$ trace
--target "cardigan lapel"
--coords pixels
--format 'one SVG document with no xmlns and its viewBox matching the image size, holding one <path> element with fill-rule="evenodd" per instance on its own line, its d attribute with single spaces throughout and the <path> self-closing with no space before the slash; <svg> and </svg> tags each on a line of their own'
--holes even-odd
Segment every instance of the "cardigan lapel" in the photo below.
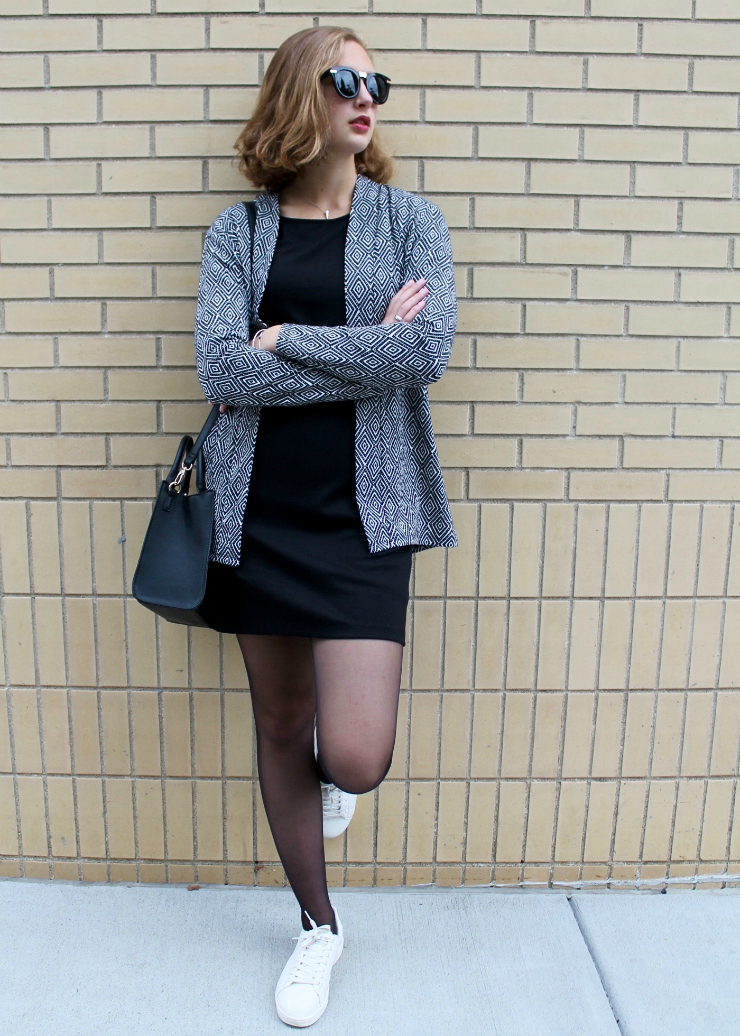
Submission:
<svg viewBox="0 0 740 1036">
<path fill-rule="evenodd" d="M 250 324 L 254 324 L 264 292 L 277 240 L 279 225 L 279 205 L 277 192 L 262 192 L 255 196 L 256 215 L 255 234 L 253 249 L 253 267 L 252 286 L 253 290 L 252 309 Z"/>
<path fill-rule="evenodd" d="M 345 298 L 347 326 L 358 326 L 374 322 L 375 316 L 374 308 L 373 273 L 375 267 L 377 230 L 379 214 L 377 205 L 379 185 L 362 174 L 358 174 L 352 199 L 345 248 Z M 257 312 L 263 296 L 277 240 L 280 219 L 278 195 L 277 191 L 266 191 L 255 195 L 256 213 L 256 224 L 253 259 L 254 263 L 253 277 L 254 297 L 251 323 L 255 322 Z"/>
<path fill-rule="evenodd" d="M 379 184 L 362 174 L 358 174 L 348 225 L 345 252 L 345 301 L 347 326 L 362 326 L 377 322 L 374 301 L 376 292 L 375 275 L 377 264 L 378 202 Z"/>
</svg>

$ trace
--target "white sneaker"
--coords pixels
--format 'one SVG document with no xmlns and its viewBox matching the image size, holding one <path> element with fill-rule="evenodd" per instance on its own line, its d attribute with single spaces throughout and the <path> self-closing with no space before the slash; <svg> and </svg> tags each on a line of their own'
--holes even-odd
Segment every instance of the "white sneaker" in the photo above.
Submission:
<svg viewBox="0 0 740 1036">
<path fill-rule="evenodd" d="M 333 784 L 326 784 L 321 782 L 323 817 L 323 835 L 325 839 L 338 837 L 346 830 L 354 814 L 357 796 L 343 791 Z"/>
<path fill-rule="evenodd" d="M 302 930 L 298 937 L 294 937 L 296 945 L 281 974 L 276 987 L 275 1000 L 278 1016 L 286 1024 L 297 1027 L 307 1027 L 319 1019 L 328 1006 L 330 976 L 333 965 L 340 957 L 344 945 L 342 925 L 335 911 L 337 934 L 333 934 L 328 924 L 318 927 L 310 916 L 311 930 Z"/>
<path fill-rule="evenodd" d="M 346 830 L 354 814 L 357 796 L 343 791 L 333 784 L 320 782 L 322 795 L 323 823 L 323 838 L 328 839 L 338 837 Z M 315 726 L 314 731 L 314 755 L 318 758 L 317 735 Z"/>
</svg>

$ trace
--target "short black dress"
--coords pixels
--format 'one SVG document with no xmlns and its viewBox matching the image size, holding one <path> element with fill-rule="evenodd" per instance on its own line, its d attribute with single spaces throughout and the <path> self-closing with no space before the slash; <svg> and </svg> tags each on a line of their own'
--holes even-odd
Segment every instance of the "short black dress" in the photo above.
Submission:
<svg viewBox="0 0 740 1036">
<path fill-rule="evenodd" d="M 412 552 L 411 545 L 370 553 L 355 497 L 355 400 L 261 407 L 255 452 L 242 531 L 241 559 L 238 567 L 210 561 L 206 595 L 201 611 L 208 625 L 220 632 L 335 638 L 385 639 L 404 644 Z M 260 307 L 260 317 L 270 326 L 283 322 L 327 326 L 345 325 L 344 254 L 349 216 L 330 219 L 308 219 L 281 216 L 274 254 Z"/>
</svg>

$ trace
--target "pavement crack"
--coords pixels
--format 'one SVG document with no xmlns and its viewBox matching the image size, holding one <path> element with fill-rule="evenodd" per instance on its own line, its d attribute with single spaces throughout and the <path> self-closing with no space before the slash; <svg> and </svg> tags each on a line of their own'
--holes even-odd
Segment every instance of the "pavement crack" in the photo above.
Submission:
<svg viewBox="0 0 740 1036">
<path fill-rule="evenodd" d="M 621 1036 L 630 1036 L 621 1024 L 616 1010 L 614 1001 L 608 985 L 604 977 L 603 970 L 597 955 L 581 922 L 578 911 L 571 896 L 566 896 L 567 900 L 583 941 L 594 965 L 598 977 L 618 1029 Z"/>
</svg>

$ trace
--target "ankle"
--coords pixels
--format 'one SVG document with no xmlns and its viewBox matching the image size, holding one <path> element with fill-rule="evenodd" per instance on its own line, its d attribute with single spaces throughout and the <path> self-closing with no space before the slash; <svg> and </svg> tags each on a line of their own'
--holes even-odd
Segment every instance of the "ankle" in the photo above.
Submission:
<svg viewBox="0 0 740 1036">
<path fill-rule="evenodd" d="M 333 934 L 338 934 L 338 931 L 335 912 L 331 906 L 327 915 L 317 913 L 317 916 L 310 915 L 304 908 L 301 913 L 302 926 L 303 930 L 308 931 L 312 929 L 310 918 L 312 918 L 317 926 L 329 925 Z"/>
</svg>

